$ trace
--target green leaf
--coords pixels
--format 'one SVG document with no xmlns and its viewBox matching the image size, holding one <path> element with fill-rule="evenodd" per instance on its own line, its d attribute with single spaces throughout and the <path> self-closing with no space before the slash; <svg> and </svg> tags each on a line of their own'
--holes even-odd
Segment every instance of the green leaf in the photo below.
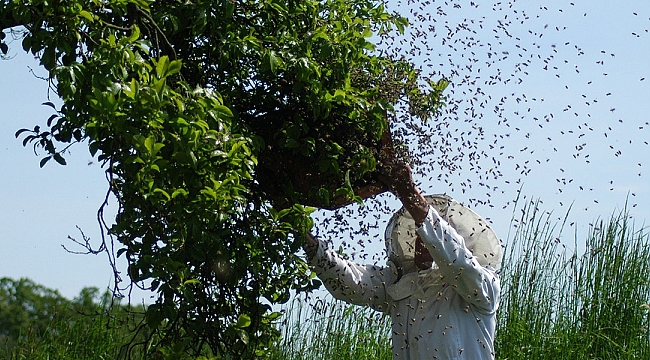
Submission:
<svg viewBox="0 0 650 360">
<path fill-rule="evenodd" d="M 439 93 L 445 92 L 443 91 L 448 87 L 449 83 L 448 79 L 442 78 L 437 81 L 428 80 L 428 83 L 433 90 Z"/>
<path fill-rule="evenodd" d="M 156 66 L 156 72 L 159 78 L 163 78 L 167 72 L 169 65 L 169 59 L 167 55 L 163 56 L 157 61 Z"/>
<path fill-rule="evenodd" d="M 78 15 L 86 19 L 92 23 L 93 21 L 94 23 L 94 15 L 89 12 L 85 10 L 81 10 Z"/>
<path fill-rule="evenodd" d="M 153 87 L 154 91 L 155 90 L 159 97 L 159 99 L 158 97 L 159 101 L 163 94 L 163 90 L 164 90 L 166 84 L 164 76 L 158 80 L 154 82 Z"/>
<path fill-rule="evenodd" d="M 163 319 L 162 308 L 161 304 L 155 303 L 157 304 L 150 305 L 147 309 L 145 313 L 145 317 L 147 324 L 150 328 L 155 329 L 160 325 Z"/>
<path fill-rule="evenodd" d="M 290 208 L 286 208 L 288 209 L 283 209 L 277 213 L 277 219 L 279 219 L 285 216 L 291 212 L 293 210 Z"/>
<path fill-rule="evenodd" d="M 94 157 L 100 148 L 102 144 L 101 143 L 97 141 L 94 141 L 89 143 L 89 151 L 92 157 Z"/>
<path fill-rule="evenodd" d="M 160 281 L 158 280 L 153 280 L 151 283 L 151 291 L 155 291 L 159 286 L 160 285 Z"/>
<path fill-rule="evenodd" d="M 155 143 L 153 146 L 151 154 L 153 155 L 151 156 L 156 156 L 161 149 L 166 145 L 162 143 Z"/>
<path fill-rule="evenodd" d="M 273 312 L 265 317 L 267 318 L 267 319 L 271 321 L 275 320 L 282 316 L 282 314 L 283 313 L 275 311 L 277 312 Z"/>
<path fill-rule="evenodd" d="M 215 190 L 211 188 L 206 187 L 200 191 L 200 193 L 208 196 L 215 200 L 217 199 L 217 194 Z"/>
<path fill-rule="evenodd" d="M 180 195 L 186 196 L 189 194 L 185 189 L 179 188 L 181 189 L 177 189 L 172 193 L 171 198 L 173 199 Z"/>
<path fill-rule="evenodd" d="M 131 34 L 128 36 L 127 41 L 130 43 L 132 43 L 139 39 L 141 33 L 139 28 L 137 25 L 133 24 Z"/>
<path fill-rule="evenodd" d="M 273 75 L 277 75 L 277 72 L 279 67 L 281 63 L 281 59 L 278 57 L 274 51 L 270 50 L 271 51 L 266 51 L 263 57 L 263 61 L 262 66 L 263 71 L 271 72 Z"/>
<path fill-rule="evenodd" d="M 330 193 L 326 188 L 322 187 L 318 190 L 318 196 L 320 200 L 325 204 L 323 205 L 329 206 L 330 204 Z"/>
<path fill-rule="evenodd" d="M 201 284 L 200 280 L 196 279 L 191 279 L 187 280 L 182 284 L 187 285 L 199 285 Z"/>
<path fill-rule="evenodd" d="M 237 322 L 235 325 L 235 327 L 240 328 L 245 328 L 251 325 L 252 322 L 250 316 L 246 314 L 240 314 L 238 318 Z"/>
<path fill-rule="evenodd" d="M 229 117 L 229 118 L 233 117 L 233 114 L 231 110 L 227 107 L 223 105 L 217 105 L 216 107 L 215 105 L 215 110 L 221 115 L 220 118 L 223 117 Z"/>
<path fill-rule="evenodd" d="M 167 69 L 165 76 L 170 76 L 179 73 L 181 69 L 182 65 L 182 61 L 180 60 L 175 60 L 170 63 Z"/>
<path fill-rule="evenodd" d="M 135 79 L 136 78 L 132 78 L 128 86 L 123 86 L 122 88 L 122 92 L 130 98 L 134 100 L 137 92 L 137 83 Z"/>
<path fill-rule="evenodd" d="M 149 137 L 147 137 L 144 142 L 144 145 L 148 152 L 153 155 L 154 150 L 155 138 L 151 136 Z"/>
<path fill-rule="evenodd" d="M 340 102 L 342 102 L 346 97 L 346 93 L 344 90 L 338 89 L 337 89 L 332 97 L 333 101 Z"/>
<path fill-rule="evenodd" d="M 338 188 L 335 192 L 335 197 L 343 196 L 348 197 L 346 196 L 350 195 L 350 191 L 349 189 L 345 187 L 340 187 L 342 188 Z"/>
<path fill-rule="evenodd" d="M 155 188 L 157 189 L 154 189 L 153 193 L 157 193 L 161 194 L 165 197 L 167 201 L 171 200 L 171 198 L 169 194 L 164 190 L 159 188 Z"/>
<path fill-rule="evenodd" d="M 22 44 L 23 49 L 25 52 L 29 52 L 31 48 L 32 44 L 32 36 L 28 35 L 23 39 Z"/>
<path fill-rule="evenodd" d="M 314 41 L 318 39 L 323 39 L 328 42 L 330 42 L 330 39 L 326 32 L 326 31 L 321 28 L 313 33 L 312 37 L 312 41 Z"/>
</svg>

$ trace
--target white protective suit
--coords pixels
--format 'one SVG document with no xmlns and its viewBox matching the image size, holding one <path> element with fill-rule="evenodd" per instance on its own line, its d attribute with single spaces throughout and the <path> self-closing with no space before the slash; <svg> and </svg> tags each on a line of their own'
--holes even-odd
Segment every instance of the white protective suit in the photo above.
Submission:
<svg viewBox="0 0 650 360">
<path fill-rule="evenodd" d="M 386 239 L 389 267 L 362 265 L 346 260 L 320 242 L 316 254 L 310 261 L 315 272 L 335 298 L 354 304 L 369 306 L 374 309 L 390 314 L 392 322 L 393 359 L 417 360 L 424 359 L 494 359 L 493 343 L 496 325 L 496 312 L 499 304 L 500 282 L 496 271 L 502 256 L 500 242 L 492 230 L 480 216 L 445 195 L 426 196 L 430 204 L 427 219 L 418 229 L 409 214 L 403 208 L 394 215 L 386 230 Z M 431 269 L 417 271 L 414 261 L 415 238 L 419 235 L 434 260 Z"/>
</svg>

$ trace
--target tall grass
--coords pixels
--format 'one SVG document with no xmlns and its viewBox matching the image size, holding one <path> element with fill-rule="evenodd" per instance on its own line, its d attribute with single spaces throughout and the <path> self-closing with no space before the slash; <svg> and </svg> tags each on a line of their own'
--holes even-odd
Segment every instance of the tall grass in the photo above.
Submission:
<svg viewBox="0 0 650 360">
<path fill-rule="evenodd" d="M 551 214 L 540 211 L 535 203 L 529 203 L 523 210 L 520 219 L 513 221 L 516 231 L 508 246 L 501 274 L 503 287 L 496 342 L 497 357 L 503 359 L 650 359 L 649 318 L 647 304 L 650 300 L 650 249 L 647 234 L 636 230 L 625 212 L 613 215 L 608 222 L 599 221 L 591 228 L 582 251 L 569 252 L 559 239 L 565 223 L 552 222 Z M 580 248 L 576 240 L 575 248 Z"/>
<path fill-rule="evenodd" d="M 390 344 L 390 319 L 386 316 L 368 308 L 348 305 L 339 301 L 325 302 L 320 301 L 313 305 L 295 298 L 287 310 L 287 314 L 280 327 L 282 331 L 282 340 L 274 350 L 271 357 L 274 360 L 327 360 L 331 359 L 344 360 L 387 360 L 392 359 Z"/>
<path fill-rule="evenodd" d="M 63 321 L 54 323 L 42 334 L 36 334 L 32 329 L 28 328 L 11 349 L 0 350 L 0 358 L 5 359 L 17 360 L 28 359 L 32 360 L 65 359 L 95 360 L 100 359 L 117 359 L 121 350 L 121 346 L 130 340 L 130 336 L 120 329 L 108 326 L 102 315 L 97 317 L 79 318 L 71 322 Z"/>
<path fill-rule="evenodd" d="M 130 358 L 145 358 L 141 347 L 128 347 L 124 344 L 136 342 L 142 342 L 146 335 L 132 331 L 141 318 L 142 310 L 133 311 L 128 307 L 122 307 L 118 310 L 110 308 L 109 305 L 102 305 L 93 313 L 79 313 L 70 319 L 54 319 L 43 332 L 26 325 L 22 330 L 20 335 L 9 344 L 0 344 L 0 359 L 13 360 L 96 360 L 124 358 L 127 351 Z"/>
</svg>

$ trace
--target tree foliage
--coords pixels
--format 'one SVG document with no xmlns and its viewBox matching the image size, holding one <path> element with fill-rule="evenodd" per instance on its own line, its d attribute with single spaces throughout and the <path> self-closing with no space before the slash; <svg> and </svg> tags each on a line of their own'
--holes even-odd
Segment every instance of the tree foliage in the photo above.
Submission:
<svg viewBox="0 0 650 360">
<path fill-rule="evenodd" d="M 15 135 L 45 151 L 41 166 L 52 160 L 64 165 L 67 146 L 81 142 L 104 164 L 111 191 L 120 203 L 117 218 L 111 227 L 102 222 L 107 235 L 102 246 L 113 257 L 127 257 L 131 282 L 157 292 L 157 301 L 147 309 L 146 318 L 155 351 L 173 357 L 183 353 L 197 354 L 208 348 L 218 356 L 263 357 L 265 347 L 279 336 L 270 324 L 281 314 L 271 311 L 269 304 L 287 301 L 291 290 L 305 290 L 319 286 L 297 254 L 301 242 L 290 235 L 311 228 L 310 205 L 329 207 L 360 198 L 353 191 L 378 185 L 373 177 L 379 140 L 398 104 L 407 105 L 415 121 L 426 120 L 438 110 L 446 82 L 425 80 L 409 62 L 380 55 L 372 40 L 406 27 L 406 19 L 386 11 L 381 1 L 306 0 L 294 1 L 264 0 L 171 1 L 125 0 L 4 0 L 0 2 L 0 25 L 13 36 L 3 35 L 0 51 L 6 54 L 13 39 L 21 40 L 23 49 L 38 57 L 63 105 L 56 111 L 43 126 L 19 130 Z"/>
</svg>

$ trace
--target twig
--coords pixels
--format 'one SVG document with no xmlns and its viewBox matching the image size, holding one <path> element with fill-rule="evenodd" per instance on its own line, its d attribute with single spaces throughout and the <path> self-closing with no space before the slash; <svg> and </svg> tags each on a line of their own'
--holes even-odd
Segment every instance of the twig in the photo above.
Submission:
<svg viewBox="0 0 650 360">
<path fill-rule="evenodd" d="M 156 30 L 156 32 L 160 34 L 171 51 L 174 60 L 178 59 L 174 49 L 174 48 L 164 33 L 156 23 L 147 12 L 138 7 L 138 11 L 153 25 Z"/>
<path fill-rule="evenodd" d="M 110 28 L 123 31 L 133 31 L 134 27 L 134 25 L 132 25 L 128 27 L 123 27 L 116 25 L 110 23 L 103 20 L 101 20 L 102 24 L 107 27 Z"/>
<path fill-rule="evenodd" d="M 78 226 L 75 227 L 80 231 L 83 241 L 83 242 L 77 240 L 71 236 L 68 236 L 68 239 L 78 245 L 85 249 L 84 251 L 74 251 L 69 249 L 63 244 L 61 244 L 62 248 L 67 252 L 72 254 L 89 255 L 89 254 L 96 255 L 100 253 L 105 250 L 104 244 L 100 245 L 99 249 L 96 250 L 92 248 L 92 246 L 90 242 L 90 238 L 86 236 L 82 229 Z"/>
</svg>

